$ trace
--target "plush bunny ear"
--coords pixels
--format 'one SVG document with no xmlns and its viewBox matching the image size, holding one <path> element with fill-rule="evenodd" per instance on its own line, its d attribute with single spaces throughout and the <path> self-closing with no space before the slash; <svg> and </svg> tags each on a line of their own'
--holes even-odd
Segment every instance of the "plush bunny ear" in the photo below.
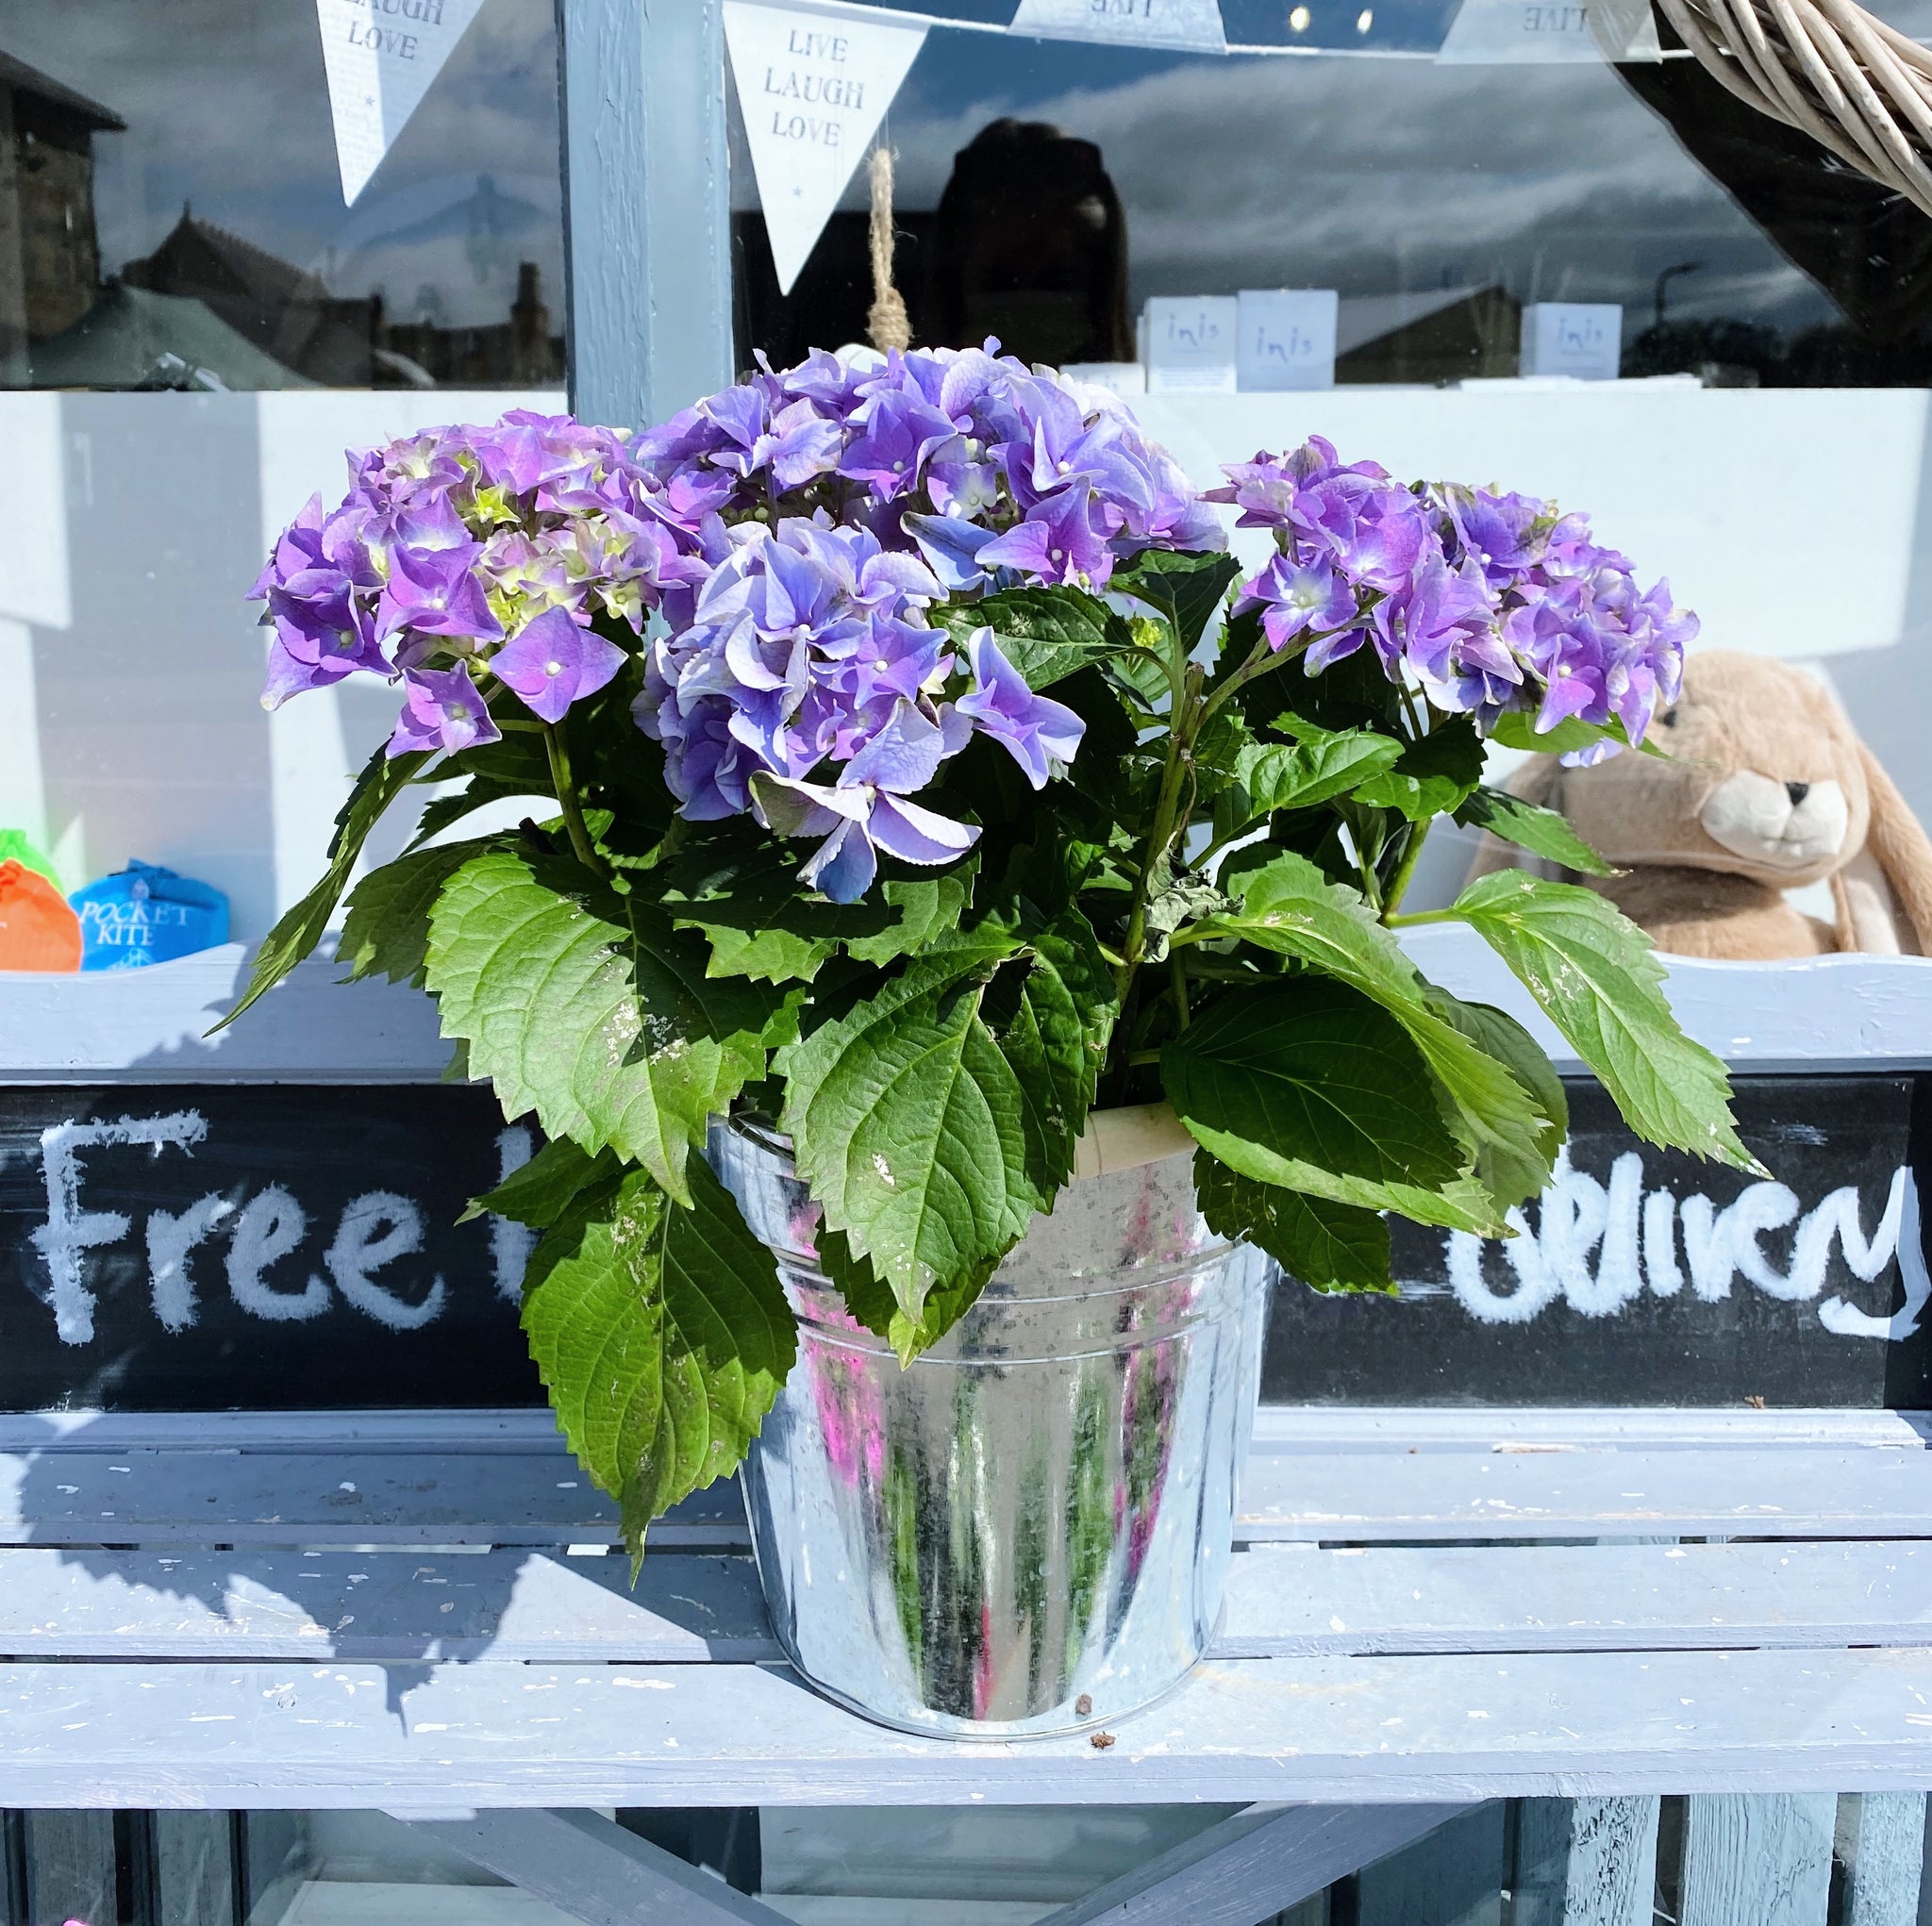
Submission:
<svg viewBox="0 0 1932 1926">
<path fill-rule="evenodd" d="M 1524 801 L 1560 811 L 1560 781 L 1562 771 L 1557 755 L 1538 754 L 1527 758 L 1503 784 L 1505 790 Z M 1507 868 L 1522 868 L 1555 878 L 1557 869 L 1515 845 L 1484 832 L 1465 880 L 1470 883 L 1484 875 Z"/>
<path fill-rule="evenodd" d="M 1877 759 L 1861 742 L 1858 750 L 1870 794 L 1870 822 L 1866 846 L 1876 858 L 1890 888 L 1899 915 L 1908 921 L 1916 935 L 1919 953 L 1932 955 L 1932 841 Z"/>
</svg>

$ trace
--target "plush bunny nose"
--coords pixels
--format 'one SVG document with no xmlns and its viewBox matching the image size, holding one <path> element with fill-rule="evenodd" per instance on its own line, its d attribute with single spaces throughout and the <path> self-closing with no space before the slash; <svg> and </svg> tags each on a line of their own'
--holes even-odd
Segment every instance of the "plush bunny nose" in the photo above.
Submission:
<svg viewBox="0 0 1932 1926">
<path fill-rule="evenodd" d="M 1786 782 L 1783 786 L 1791 805 L 1795 808 L 1803 804 L 1810 789 L 1810 784 L 1802 782 Z"/>
</svg>

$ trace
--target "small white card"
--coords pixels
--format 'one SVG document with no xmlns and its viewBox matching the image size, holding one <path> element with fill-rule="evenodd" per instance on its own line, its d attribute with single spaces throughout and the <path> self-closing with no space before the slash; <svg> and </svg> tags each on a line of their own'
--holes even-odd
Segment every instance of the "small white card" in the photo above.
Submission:
<svg viewBox="0 0 1932 1926">
<path fill-rule="evenodd" d="M 1223 297 L 1152 297 L 1146 305 L 1143 330 L 1143 357 L 1146 364 L 1148 391 L 1237 391 L 1238 298 Z"/>
<path fill-rule="evenodd" d="M 1539 303 L 1525 305 L 1522 312 L 1521 372 L 1526 375 L 1557 375 L 1589 380 L 1616 379 L 1620 373 L 1623 308 L 1617 304 Z"/>
<path fill-rule="evenodd" d="M 1242 291 L 1238 296 L 1238 386 L 1243 391 L 1293 391 L 1333 388 L 1340 295 L 1333 290 Z"/>
<path fill-rule="evenodd" d="M 1145 369 L 1141 361 L 1070 362 L 1061 364 L 1061 374 L 1082 384 L 1105 388 L 1119 395 L 1138 395 L 1146 391 Z"/>
<path fill-rule="evenodd" d="M 1227 45 L 1218 0 L 1021 0 L 1008 31 L 1030 37 L 1088 40 L 1112 43 L 1224 53 Z"/>
</svg>

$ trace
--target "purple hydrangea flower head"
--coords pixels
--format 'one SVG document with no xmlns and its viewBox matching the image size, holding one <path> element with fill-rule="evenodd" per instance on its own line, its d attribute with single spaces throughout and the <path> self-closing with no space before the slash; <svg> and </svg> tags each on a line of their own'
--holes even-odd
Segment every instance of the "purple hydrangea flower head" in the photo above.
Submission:
<svg viewBox="0 0 1932 1926">
<path fill-rule="evenodd" d="M 1373 462 L 1342 465 L 1333 445 L 1318 435 L 1297 449 L 1280 457 L 1258 453 L 1252 462 L 1224 467 L 1229 484 L 1207 492 L 1204 499 L 1240 506 L 1237 526 L 1280 528 L 1323 540 L 1347 525 L 1354 512 L 1352 506 L 1389 481 L 1388 473 Z"/>
<path fill-rule="evenodd" d="M 773 420 L 771 431 L 758 438 L 752 448 L 752 465 L 768 469 L 781 489 L 791 490 L 819 475 L 828 473 L 838 466 L 842 439 L 837 424 L 821 417 L 808 400 L 800 399 L 780 409 Z"/>
<path fill-rule="evenodd" d="M 625 653 L 614 644 L 575 623 L 562 607 L 552 607 L 537 615 L 490 660 L 491 672 L 522 698 L 534 714 L 550 722 L 560 722 L 574 702 L 607 686 L 623 668 Z"/>
<path fill-rule="evenodd" d="M 1554 518 L 1547 503 L 1525 495 L 1446 486 L 1437 491 L 1439 501 L 1449 516 L 1461 555 L 1475 562 L 1492 588 L 1506 589 L 1544 558 Z"/>
<path fill-rule="evenodd" d="M 503 626 L 489 606 L 487 591 L 474 571 L 482 551 L 479 543 L 468 542 L 457 547 L 416 551 L 400 545 L 391 550 L 390 574 L 377 606 L 377 623 L 385 637 L 406 628 L 422 635 L 445 637 L 466 641 L 484 641 L 502 637 Z"/>
<path fill-rule="evenodd" d="M 1666 584 L 1641 595 L 1625 557 L 1595 542 L 1587 521 L 1534 497 L 1451 485 L 1403 488 L 1374 463 L 1343 464 L 1331 444 L 1315 437 L 1298 450 L 1227 467 L 1227 484 L 1203 498 L 1237 507 L 1239 525 L 1273 530 L 1277 555 L 1243 587 L 1240 609 L 1261 609 L 1265 636 L 1276 650 L 1299 644 L 1304 671 L 1314 675 L 1372 641 L 1384 672 L 1446 711 L 1474 714 L 1485 727 L 1507 709 L 1533 709 L 1544 729 L 1573 716 L 1601 726 L 1616 723 L 1639 742 L 1658 705 L 1674 699 L 1685 644 L 1696 632 L 1696 619 L 1674 608 Z M 1341 610 L 1341 589 L 1357 598 L 1363 620 L 1353 623 Z"/>
<path fill-rule="evenodd" d="M 623 660 L 619 642 L 591 630 L 594 622 L 640 632 L 651 612 L 691 592 L 725 544 L 722 524 L 700 494 L 669 501 L 663 484 L 641 461 L 625 434 L 519 409 L 491 426 L 434 428 L 351 457 L 351 490 L 334 511 L 313 497 L 283 532 L 252 591 L 274 631 L 263 699 L 270 706 L 359 671 L 408 682 L 399 739 L 454 748 L 463 730 L 438 721 L 428 689 L 441 688 L 451 702 L 463 694 L 448 678 L 464 662 L 486 679 L 496 664 L 546 721 L 607 685 Z M 486 715 L 472 740 L 492 739 Z"/>
<path fill-rule="evenodd" d="M 826 513 L 842 524 L 867 527 L 890 549 L 924 548 L 951 592 L 969 592 L 986 579 L 972 560 L 977 549 L 1038 521 L 1058 525 L 1063 540 L 1019 534 L 1019 560 L 995 560 L 1031 582 L 1107 581 L 1116 561 L 1147 547 L 1224 547 L 1221 525 L 1170 457 L 1145 437 L 1118 397 L 1004 357 L 991 340 L 982 349 L 815 353 L 797 368 L 774 372 L 762 359 L 755 375 L 637 438 L 633 453 L 655 481 L 669 519 L 693 534 L 706 514 L 727 523 Z M 937 546 L 926 531 L 937 519 L 964 524 Z M 1070 542 L 1088 559 L 1068 574 Z M 1083 528 L 1071 528 L 1076 498 Z"/>
<path fill-rule="evenodd" d="M 745 524 L 699 590 L 689 625 L 653 642 L 647 656 L 645 686 L 633 709 L 641 727 L 665 743 L 667 782 L 687 808 L 745 807 L 744 777 L 758 766 L 789 780 L 803 779 L 826 758 L 847 763 L 859 753 L 902 704 L 932 701 L 928 688 L 950 671 L 946 634 L 925 620 L 925 607 L 941 596 L 940 585 L 916 556 L 885 551 L 871 531 L 789 517 L 774 526 Z M 721 720 L 724 732 L 750 755 L 743 772 L 715 745 Z"/>
<path fill-rule="evenodd" d="M 359 602 L 349 579 L 331 568 L 301 569 L 269 589 L 265 597 L 279 646 L 294 660 L 314 666 L 328 665 L 334 672 L 330 679 L 358 668 L 388 671 L 366 607 Z"/>
<path fill-rule="evenodd" d="M 990 627 L 980 627 L 971 638 L 967 649 L 974 686 L 954 705 L 956 712 L 1008 750 L 1035 789 L 1042 789 L 1051 776 L 1053 763 L 1071 764 L 1086 731 L 1083 720 L 1071 708 L 1034 692 L 1000 649 Z"/>
<path fill-rule="evenodd" d="M 467 670 L 460 663 L 449 670 L 411 669 L 405 671 L 406 705 L 387 748 L 391 757 L 412 751 L 442 750 L 451 753 L 500 739 L 501 734 L 490 716 L 482 695 Z"/>
<path fill-rule="evenodd" d="M 889 503 L 920 486 L 932 454 L 961 439 L 951 420 L 923 399 L 889 390 L 868 399 L 851 420 L 858 434 L 846 444 L 836 465 L 840 475 L 865 483 L 874 499 Z M 827 424 L 836 441 L 840 431 Z"/>
<path fill-rule="evenodd" d="M 835 902 L 849 903 L 862 896 L 874 879 L 878 849 L 915 865 L 933 866 L 952 862 L 970 849 L 980 832 L 906 800 L 933 780 L 945 752 L 944 732 L 911 703 L 902 700 L 865 748 L 847 763 L 835 785 L 825 786 L 758 772 L 751 780 L 755 808 L 767 826 L 789 838 L 821 836 L 825 838 L 800 870 L 801 877 Z"/>
<path fill-rule="evenodd" d="M 977 552 L 978 564 L 1013 569 L 1031 580 L 1050 585 L 1078 584 L 1085 580 L 1101 586 L 1110 577 L 1114 556 L 1107 539 L 1093 527 L 1092 513 L 1096 505 L 1090 483 L 1083 477 L 1035 503 L 1024 519 Z"/>
<path fill-rule="evenodd" d="M 1244 584 L 1236 606 L 1238 614 L 1258 606 L 1269 647 L 1277 652 L 1301 636 L 1351 629 L 1357 615 L 1357 591 L 1347 576 L 1327 555 L 1317 553 L 1305 561 L 1277 552 L 1256 577 Z M 1332 654 L 1308 666 L 1313 673 L 1336 656 Z"/>
</svg>

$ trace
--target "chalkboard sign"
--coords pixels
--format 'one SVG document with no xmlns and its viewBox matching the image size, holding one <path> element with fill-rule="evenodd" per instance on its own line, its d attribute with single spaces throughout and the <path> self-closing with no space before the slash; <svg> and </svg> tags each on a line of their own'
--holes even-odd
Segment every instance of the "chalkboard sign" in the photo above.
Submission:
<svg viewBox="0 0 1932 1926">
<path fill-rule="evenodd" d="M 1759 1398 L 1770 1404 L 1923 1408 L 1932 1397 L 1931 1291 L 1921 1244 L 1909 1077 L 1740 1078 L 1736 1106 L 1743 1139 L 1772 1173 L 1768 1182 L 1638 1143 L 1593 1081 L 1567 1082 L 1573 1134 L 1554 1187 L 1516 1219 L 1523 1235 L 1503 1243 L 1398 1225 L 1393 1242 L 1401 1299 L 1324 1297 L 1292 1287 L 1276 1295 L 1264 1370 L 1264 1398 L 1282 1402 L 1466 1404 L 1734 1405 Z"/>
<path fill-rule="evenodd" d="M 515 1312 L 530 1234 L 499 1220 L 457 1226 L 465 1204 L 531 1154 L 530 1129 L 504 1123 L 489 1092 L 461 1087 L 192 1086 L 0 1088 L 0 1407 L 169 1410 L 508 1406 L 542 1403 Z M 1520 1215 L 1524 1235 L 1503 1245 L 1398 1226 L 1394 1243 L 1402 1298 L 1326 1298 L 1286 1286 L 1274 1305 L 1263 1386 L 1270 1402 L 1457 1404 L 1805 1404 L 1922 1408 L 1932 1402 L 1932 1351 L 1912 1143 L 1913 1080 L 1902 1076 L 1741 1079 L 1737 1103 L 1743 1137 L 1774 1175 L 1763 1182 L 1636 1143 L 1593 1082 L 1572 1083 L 1573 1138 L 1553 1190 Z"/>
<path fill-rule="evenodd" d="M 193 1086 L 0 1088 L 0 1408 L 187 1410 L 521 1405 L 543 1402 L 515 1313 L 531 1234 L 500 1220 L 456 1224 L 467 1203 L 531 1154 L 530 1130 L 505 1124 L 488 1090 L 457 1087 Z"/>
</svg>

